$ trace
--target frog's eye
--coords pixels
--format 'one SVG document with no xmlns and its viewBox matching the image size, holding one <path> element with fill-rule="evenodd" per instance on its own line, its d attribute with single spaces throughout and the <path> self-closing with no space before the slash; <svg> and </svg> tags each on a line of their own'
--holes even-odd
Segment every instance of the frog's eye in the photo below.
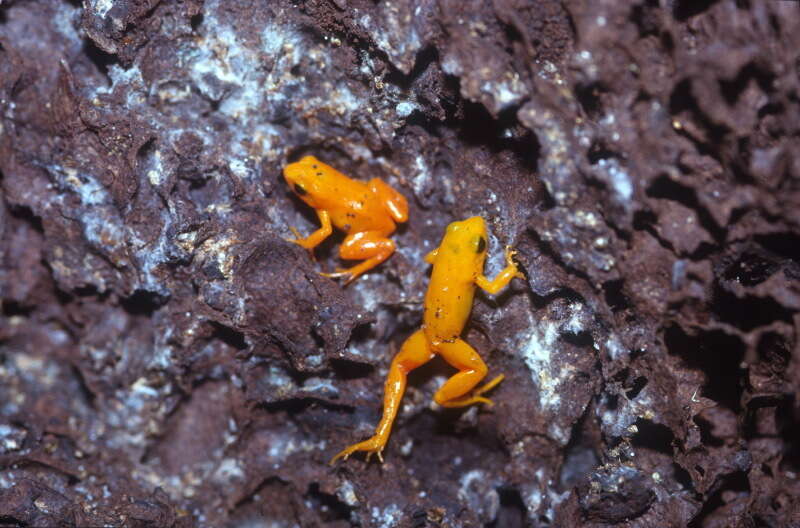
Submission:
<svg viewBox="0 0 800 528">
<path fill-rule="evenodd" d="M 308 194 L 308 192 L 303 186 L 298 183 L 294 183 L 294 189 L 297 194 L 301 196 L 304 195 Z"/>
<path fill-rule="evenodd" d="M 482 253 L 486 248 L 486 242 L 485 238 L 481 236 L 478 239 L 476 250 L 476 253 Z"/>
</svg>

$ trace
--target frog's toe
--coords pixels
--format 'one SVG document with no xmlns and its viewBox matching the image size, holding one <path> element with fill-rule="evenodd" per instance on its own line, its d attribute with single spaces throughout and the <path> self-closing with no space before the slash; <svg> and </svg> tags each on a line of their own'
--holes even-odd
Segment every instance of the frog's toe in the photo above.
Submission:
<svg viewBox="0 0 800 528">
<path fill-rule="evenodd" d="M 347 285 L 354 281 L 361 274 L 356 274 L 344 269 L 338 269 L 332 273 L 319 273 L 328 278 L 334 279 L 339 278 L 345 278 L 343 285 Z"/>
<path fill-rule="evenodd" d="M 371 438 L 370 439 L 354 444 L 341 451 L 332 458 L 329 465 L 335 464 L 339 459 L 346 460 L 352 454 L 358 451 L 363 451 L 367 452 L 366 459 L 368 462 L 372 454 L 376 454 L 381 463 L 383 462 L 382 453 L 385 446 L 385 442 L 381 442 L 379 439 Z"/>
<path fill-rule="evenodd" d="M 335 271 L 330 273 L 324 272 L 320 272 L 319 274 L 328 278 L 332 278 L 332 279 L 336 278 L 345 277 L 349 275 L 351 275 L 345 271 L 340 269 L 336 269 Z"/>
<path fill-rule="evenodd" d="M 357 279 L 360 275 L 360 274 L 347 273 L 343 273 L 342 276 L 346 276 L 347 277 L 344 282 L 345 285 L 348 285 Z"/>
</svg>

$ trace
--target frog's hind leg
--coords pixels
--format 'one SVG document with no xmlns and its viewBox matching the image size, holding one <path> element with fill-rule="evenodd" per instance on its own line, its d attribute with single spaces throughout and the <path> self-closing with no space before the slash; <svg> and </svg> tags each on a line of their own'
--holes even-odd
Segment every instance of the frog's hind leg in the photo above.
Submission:
<svg viewBox="0 0 800 528">
<path fill-rule="evenodd" d="M 351 234 L 346 237 L 340 247 L 340 258 L 347 260 L 364 260 L 359 264 L 347 269 L 338 270 L 334 273 L 322 274 L 328 277 L 347 277 L 345 284 L 349 284 L 362 274 L 378 265 L 390 257 L 396 248 L 395 243 L 378 232 L 372 231 Z"/>
<path fill-rule="evenodd" d="M 367 440 L 352 445 L 343 450 L 333 457 L 331 464 L 342 458 L 346 460 L 351 454 L 357 451 L 366 451 L 368 460 L 371 454 L 375 453 L 382 462 L 381 453 L 388 440 L 393 422 L 399 409 L 406 385 L 407 374 L 411 371 L 432 359 L 434 353 L 430 348 L 423 331 L 419 330 L 413 334 L 405 341 L 400 350 L 393 360 L 385 384 L 383 415 L 373 436 Z"/>
<path fill-rule="evenodd" d="M 470 405 L 474 403 L 484 403 L 492 406 L 492 401 L 482 396 L 482 394 L 492 389 L 503 380 L 504 376 L 499 375 L 481 387 L 475 389 L 476 385 L 486 376 L 488 369 L 486 365 L 479 355 L 471 346 L 461 339 L 456 339 L 452 342 L 444 342 L 439 344 L 436 351 L 452 366 L 457 368 L 460 372 L 451 377 L 434 395 L 434 401 L 444 407 L 460 407 Z"/>
</svg>

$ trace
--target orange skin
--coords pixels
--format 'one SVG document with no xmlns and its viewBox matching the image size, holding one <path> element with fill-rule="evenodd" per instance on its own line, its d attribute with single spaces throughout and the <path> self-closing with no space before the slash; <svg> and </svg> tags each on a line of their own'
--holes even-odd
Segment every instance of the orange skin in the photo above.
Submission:
<svg viewBox="0 0 800 528">
<path fill-rule="evenodd" d="M 396 224 L 408 220 L 408 207 L 406 199 L 401 194 L 378 178 L 374 178 L 367 183 L 351 179 L 313 156 L 305 156 L 299 161 L 285 166 L 283 173 L 288 185 L 300 199 L 316 210 L 321 227 L 305 238 L 300 238 L 296 230 L 292 230 L 298 238 L 288 240 L 312 251 L 332 233 L 332 225 L 348 234 L 340 247 L 340 258 L 348 260 L 361 260 L 365 261 L 348 269 L 337 269 L 335 273 L 321 274 L 328 277 L 344 277 L 347 285 L 359 276 L 389 258 L 396 248 L 395 243 L 387 237 L 395 231 Z"/>
<path fill-rule="evenodd" d="M 504 376 L 499 375 L 479 388 L 475 388 L 488 372 L 488 368 L 476 351 L 460 337 L 471 311 L 476 286 L 491 294 L 499 292 L 515 277 L 524 278 L 513 261 L 514 251 L 506 247 L 506 266 L 491 282 L 482 274 L 488 244 L 485 223 L 480 216 L 449 224 L 439 247 L 424 258 L 433 268 L 425 299 L 422 328 L 408 338 L 392 361 L 385 385 L 383 415 L 372 437 L 348 447 L 332 458 L 331 464 L 341 458 L 346 459 L 355 451 L 366 451 L 368 459 L 374 452 L 382 462 L 382 452 L 387 442 L 404 393 L 408 373 L 431 360 L 437 354 L 459 371 L 446 382 L 434 395 L 434 401 L 444 407 L 461 407 L 476 403 L 492 404 L 491 400 L 482 396 L 503 380 Z"/>
</svg>

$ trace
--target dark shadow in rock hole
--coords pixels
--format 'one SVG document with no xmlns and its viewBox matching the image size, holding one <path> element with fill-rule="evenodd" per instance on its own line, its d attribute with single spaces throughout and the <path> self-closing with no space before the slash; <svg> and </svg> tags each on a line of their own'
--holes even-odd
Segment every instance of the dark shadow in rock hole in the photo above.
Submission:
<svg viewBox="0 0 800 528">
<path fill-rule="evenodd" d="M 747 296 L 740 298 L 716 284 L 713 289 L 712 311 L 718 316 L 719 320 L 729 323 L 744 331 L 750 331 L 760 326 L 765 326 L 777 321 L 782 321 L 788 324 L 792 324 L 792 312 L 772 298 L 765 298 L 753 296 Z"/>
<path fill-rule="evenodd" d="M 755 63 L 751 62 L 740 69 L 736 77 L 731 80 L 719 80 L 720 90 L 728 105 L 733 106 L 736 104 L 741 94 L 747 87 L 751 80 L 756 82 L 761 90 L 766 93 L 770 93 L 774 92 L 773 82 L 776 76 L 771 72 L 765 70 Z"/>
<path fill-rule="evenodd" d="M 590 83 L 583 83 L 575 85 L 575 95 L 584 111 L 590 119 L 595 119 L 599 116 L 603 115 L 605 112 L 602 106 L 602 94 L 608 92 L 607 87 L 601 82 L 595 81 Z"/>
<path fill-rule="evenodd" d="M 631 387 L 626 393 L 627 399 L 631 400 L 635 399 L 644 388 L 648 382 L 647 378 L 643 376 L 639 376 L 633 380 Z"/>
<path fill-rule="evenodd" d="M 673 444 L 675 439 L 673 433 L 667 426 L 641 418 L 635 422 L 638 432 L 633 436 L 631 444 L 635 447 L 640 447 L 650 449 L 657 452 L 673 456 Z"/>
<path fill-rule="evenodd" d="M 139 289 L 131 295 L 120 300 L 120 305 L 125 311 L 131 315 L 138 315 L 151 317 L 155 311 L 163 305 L 168 299 L 157 293 Z"/>
<path fill-rule="evenodd" d="M 760 235 L 756 235 L 754 238 L 756 242 L 769 251 L 780 256 L 791 260 L 800 263 L 800 235 L 789 232 L 776 233 Z"/>
<path fill-rule="evenodd" d="M 722 276 L 727 280 L 734 281 L 748 287 L 757 285 L 766 280 L 780 268 L 779 264 L 763 255 L 748 251 L 739 254 L 735 261 L 726 267 Z"/>
<path fill-rule="evenodd" d="M 521 528 L 525 527 L 526 508 L 519 490 L 513 487 L 501 487 L 497 489 L 500 504 L 496 519 L 492 522 L 485 525 L 488 528 Z"/>
<path fill-rule="evenodd" d="M 518 106 L 507 108 L 500 112 L 497 118 L 494 118 L 484 105 L 472 102 L 465 102 L 463 106 L 463 116 L 455 122 L 448 119 L 445 124 L 457 128 L 461 140 L 468 145 L 485 145 L 495 153 L 505 150 L 513 152 L 525 168 L 531 171 L 537 171 L 540 155 L 540 146 L 537 136 L 531 131 L 520 126 L 517 119 Z M 505 134 L 509 131 L 516 131 L 509 137 Z"/>
<path fill-rule="evenodd" d="M 593 411 L 593 406 L 589 404 L 581 417 L 573 426 L 569 441 L 565 449 L 564 460 L 558 478 L 558 486 L 560 491 L 570 490 L 584 481 L 599 464 L 600 460 L 597 453 L 592 444 L 590 427 L 596 428 L 595 423 L 587 419 Z"/>
<path fill-rule="evenodd" d="M 680 133 L 695 143 L 699 152 L 713 157 L 719 161 L 721 157 L 720 149 L 727 144 L 725 137 L 731 131 L 727 126 L 715 123 L 704 111 L 692 92 L 691 80 L 687 78 L 677 83 L 670 97 L 669 108 L 670 114 L 674 116 L 687 111 L 693 120 L 707 132 L 705 139 L 701 139 L 695 135 L 690 135 L 684 131 Z"/>
<path fill-rule="evenodd" d="M 315 482 L 309 485 L 306 495 L 307 500 L 311 503 L 310 505 L 315 511 L 322 512 L 321 518 L 325 521 L 329 522 L 349 520 L 351 508 L 346 504 L 338 499 L 335 495 L 329 494 L 321 491 L 319 484 Z"/>
<path fill-rule="evenodd" d="M 721 486 L 717 487 L 715 492 L 709 497 L 705 501 L 701 510 L 695 518 L 688 524 L 688 528 L 700 528 L 707 525 L 703 523 L 709 515 L 719 508 L 725 505 L 727 501 L 723 499 L 723 495 L 730 495 L 732 492 L 741 495 L 748 495 L 751 491 L 747 475 L 744 471 L 740 471 L 724 476 L 724 482 Z"/>
<path fill-rule="evenodd" d="M 672 4 L 672 13 L 675 19 L 681 22 L 684 22 L 690 18 L 706 11 L 720 0 L 675 0 Z"/>
<path fill-rule="evenodd" d="M 615 280 L 608 281 L 602 284 L 606 304 L 610 307 L 613 312 L 618 312 L 630 308 L 630 301 L 624 292 L 624 279 L 617 279 Z"/>
<path fill-rule="evenodd" d="M 745 345 L 739 338 L 717 330 L 700 332 L 695 336 L 687 335 L 678 325 L 672 325 L 664 332 L 664 342 L 670 354 L 680 356 L 688 367 L 702 371 L 706 377 L 706 382 L 702 389 L 702 396 L 709 398 L 738 413 L 742 394 L 743 372 L 740 365 L 745 353 Z"/>
<path fill-rule="evenodd" d="M 695 190 L 672 180 L 666 174 L 659 177 L 647 188 L 646 193 L 650 197 L 674 201 L 692 210 L 696 213 L 701 225 L 714 239 L 719 241 L 724 239 L 726 230 L 720 227 L 705 207 L 699 203 Z"/>
<path fill-rule="evenodd" d="M 244 334 L 218 322 L 214 321 L 209 321 L 214 329 L 212 336 L 212 339 L 217 339 L 229 346 L 237 350 L 244 350 L 248 348 L 248 345 Z"/>
<path fill-rule="evenodd" d="M 364 378 L 369 377 L 375 369 L 375 367 L 369 364 L 356 362 L 351 360 L 334 358 L 330 360 L 330 365 L 335 374 L 335 379 L 340 380 L 346 380 Z"/>
<path fill-rule="evenodd" d="M 100 48 L 89 38 L 84 38 L 82 51 L 95 66 L 100 73 L 105 77 L 109 86 L 111 86 L 111 79 L 109 73 L 110 65 L 119 64 L 117 56 L 106 52 Z"/>
<path fill-rule="evenodd" d="M 44 231 L 41 217 L 33 213 L 30 207 L 26 206 L 11 206 L 8 210 L 11 217 L 28 223 L 37 233 L 44 234 Z M 0 173 L 0 182 L 2 179 L 2 173 Z"/>
</svg>

